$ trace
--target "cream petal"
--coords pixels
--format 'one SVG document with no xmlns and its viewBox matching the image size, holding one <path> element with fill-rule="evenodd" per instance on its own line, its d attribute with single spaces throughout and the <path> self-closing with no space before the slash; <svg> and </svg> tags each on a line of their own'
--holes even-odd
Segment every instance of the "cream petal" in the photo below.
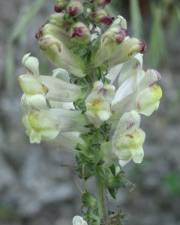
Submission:
<svg viewBox="0 0 180 225">
<path fill-rule="evenodd" d="M 77 85 L 73 84 L 71 84 L 60 79 L 55 77 L 45 76 L 41 76 L 42 83 L 48 88 L 47 98 L 50 100 L 59 101 L 65 101 L 63 102 L 69 101 L 71 102 L 76 100 L 82 96 L 82 94 L 81 87 Z"/>
<path fill-rule="evenodd" d="M 151 69 L 149 70 L 148 70 L 144 73 L 140 82 L 139 83 L 139 89 L 143 89 L 151 86 L 157 82 L 161 79 L 161 77 L 160 73 L 155 70 Z"/>
<path fill-rule="evenodd" d="M 145 133 L 139 128 L 140 124 L 140 116 L 136 111 L 133 111 L 126 113 L 121 117 L 116 129 L 113 135 L 112 140 L 112 151 L 121 162 L 121 164 L 125 164 L 132 159 L 135 163 L 139 163 L 142 161 L 144 153 L 142 148 L 145 138 Z"/>
<path fill-rule="evenodd" d="M 87 117 L 90 121 L 92 123 L 97 127 L 101 125 L 102 123 L 110 118 L 111 114 L 111 102 L 114 96 L 115 89 L 114 86 L 113 86 L 109 84 L 103 84 L 102 81 L 97 81 L 96 83 L 95 81 L 93 88 L 91 92 L 87 97 L 85 102 L 86 104 L 86 113 Z"/>
<path fill-rule="evenodd" d="M 53 139 L 61 132 L 72 132 L 70 131 L 79 132 L 86 132 L 87 130 L 84 126 L 86 125 L 86 121 L 85 118 L 80 112 L 63 109 L 52 109 L 44 110 L 40 109 L 42 110 L 33 110 L 23 117 L 23 122 L 26 129 L 26 132 L 30 138 L 30 141 L 34 143 L 38 143 L 42 140 L 49 140 Z"/>
<path fill-rule="evenodd" d="M 39 74 L 39 62 L 37 58 L 32 56 L 31 57 L 31 53 L 27 53 L 23 58 L 22 60 L 22 64 L 24 65 L 28 72 L 36 76 L 40 75 Z"/>
<path fill-rule="evenodd" d="M 73 219 L 72 223 L 74 224 L 72 225 L 88 225 L 86 221 L 81 217 L 79 216 L 75 216 Z"/>
<path fill-rule="evenodd" d="M 119 160 L 119 164 L 122 168 L 123 167 L 128 164 L 131 160 Z"/>
<path fill-rule="evenodd" d="M 20 75 L 18 79 L 19 83 L 20 86 L 23 92 L 28 95 L 40 94 L 44 94 L 47 93 L 47 90 L 46 86 L 43 86 L 39 79 L 37 79 L 33 76 L 30 74 L 23 74 L 25 75 Z"/>
<path fill-rule="evenodd" d="M 28 111 L 32 110 L 33 109 L 46 109 L 48 108 L 46 100 L 47 99 L 43 96 L 45 95 L 40 94 L 32 95 L 26 95 L 24 94 L 21 99 L 21 103 L 24 109 Z"/>
<path fill-rule="evenodd" d="M 116 92 L 114 99 L 112 101 L 112 109 L 113 107 L 113 106 L 119 103 L 125 98 L 132 94 L 134 92 L 135 92 L 137 85 L 136 86 L 137 80 L 135 76 L 131 76 L 133 77 L 130 77 L 122 83 L 122 84 L 118 89 Z"/>
<path fill-rule="evenodd" d="M 56 68 L 58 69 L 54 69 L 53 72 L 52 76 L 60 79 L 66 82 L 70 82 L 70 77 L 67 71 L 61 68 Z"/>
<path fill-rule="evenodd" d="M 132 155 L 132 159 L 134 162 L 140 164 L 138 163 L 142 163 L 144 156 L 144 151 L 142 147 L 139 148 L 130 150 Z"/>
<path fill-rule="evenodd" d="M 162 97 L 162 91 L 159 85 L 155 84 L 147 88 L 138 93 L 136 101 L 137 109 L 140 113 L 141 113 L 148 116 L 152 114 L 153 112 L 153 111 L 157 110 L 157 109 L 159 105 L 160 98 Z"/>
<path fill-rule="evenodd" d="M 132 130 L 136 128 L 139 128 L 141 119 L 139 113 L 137 113 L 137 112 L 133 110 L 133 111 L 125 113 L 124 113 L 119 122 L 116 129 L 115 135 L 122 134 L 127 133 L 125 132 L 130 132 Z"/>
</svg>

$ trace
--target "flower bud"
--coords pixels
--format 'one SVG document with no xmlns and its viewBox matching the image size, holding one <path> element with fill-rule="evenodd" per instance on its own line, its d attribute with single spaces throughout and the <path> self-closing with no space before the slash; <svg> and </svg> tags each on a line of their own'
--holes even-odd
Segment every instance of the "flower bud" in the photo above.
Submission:
<svg viewBox="0 0 180 225">
<path fill-rule="evenodd" d="M 80 43 L 88 43 L 90 40 L 90 32 L 86 25 L 80 22 L 77 23 L 72 26 L 70 33 L 71 38 L 77 41 L 80 41 Z"/>
<path fill-rule="evenodd" d="M 41 49 L 51 62 L 60 67 L 75 75 L 76 76 L 81 77 L 85 76 L 84 71 L 84 64 L 81 58 L 74 54 L 68 49 L 64 43 L 55 37 L 51 35 L 46 35 L 39 39 L 39 45 Z"/>
<path fill-rule="evenodd" d="M 128 60 L 134 56 L 134 55 L 138 53 L 142 53 L 142 41 L 139 40 L 135 38 L 131 38 L 127 37 L 115 50 L 114 48 L 114 53 L 110 56 L 109 63 L 109 65 L 110 67 L 124 62 Z"/>
<path fill-rule="evenodd" d="M 58 13 L 51 15 L 49 18 L 48 23 L 41 27 L 40 31 L 40 35 L 37 35 L 38 38 L 37 39 L 39 40 L 43 38 L 44 36 L 48 35 L 52 35 L 52 36 L 62 40 L 65 42 L 67 42 L 69 41 L 69 37 L 68 34 L 65 29 L 66 28 L 66 24 L 64 20 L 64 14 L 62 13 L 56 14 Z"/>
<path fill-rule="evenodd" d="M 67 13 L 70 15 L 68 16 L 75 17 L 81 14 L 81 12 L 82 14 L 84 9 L 82 3 L 81 4 L 80 0 L 71 0 L 67 7 Z"/>
<path fill-rule="evenodd" d="M 105 16 L 101 18 L 100 17 L 100 22 L 106 25 L 111 25 L 114 19 L 114 17 L 109 16 Z"/>
<path fill-rule="evenodd" d="M 123 17 L 119 16 L 118 16 L 106 32 L 102 34 L 101 38 L 100 42 L 101 41 L 99 48 L 94 58 L 94 62 L 95 66 L 98 66 L 104 63 L 108 63 L 109 64 L 110 59 L 113 57 L 123 43 L 126 38 L 127 33 L 126 28 L 127 30 L 127 25 L 126 21 Z M 120 54 L 116 57 L 119 59 L 120 58 L 119 56 L 123 52 L 117 53 Z"/>
<path fill-rule="evenodd" d="M 66 0 L 57 0 L 57 1 L 54 7 L 54 11 L 58 13 L 62 12 L 65 7 L 66 4 L 65 3 Z"/>
<path fill-rule="evenodd" d="M 106 25 L 111 25 L 114 19 L 114 17 L 108 16 L 105 10 L 101 9 L 98 10 L 92 14 L 93 18 L 95 21 L 96 22 L 98 23 L 102 23 Z"/>
</svg>

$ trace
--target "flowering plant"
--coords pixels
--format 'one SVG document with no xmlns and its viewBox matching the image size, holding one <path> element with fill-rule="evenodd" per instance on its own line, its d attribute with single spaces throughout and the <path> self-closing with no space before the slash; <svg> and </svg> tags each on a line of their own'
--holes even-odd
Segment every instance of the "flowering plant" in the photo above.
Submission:
<svg viewBox="0 0 180 225">
<path fill-rule="evenodd" d="M 107 205 L 107 192 L 115 199 L 119 189 L 123 184 L 125 178 L 123 168 L 128 162 L 141 163 L 144 156 L 143 146 L 145 139 L 145 133 L 140 127 L 141 115 L 149 116 L 158 108 L 162 92 L 160 87 L 157 83 L 160 78 L 160 74 L 154 70 L 143 71 L 143 56 L 146 46 L 144 42 L 129 36 L 127 30 L 127 21 L 121 16 L 113 17 L 107 14 L 105 7 L 111 0 L 57 0 L 54 9 L 56 13 L 52 14 L 36 35 L 39 46 L 45 56 L 59 68 L 52 71 L 52 76 L 42 75 L 39 70 L 39 60 L 28 53 L 24 56 L 22 62 L 26 69 L 26 73 L 19 76 L 19 84 L 24 93 L 22 97 L 22 105 L 24 110 L 23 123 L 31 143 L 39 143 L 44 140 L 51 140 L 55 138 L 59 138 L 64 149 L 71 149 L 75 154 L 77 175 L 85 182 L 92 177 L 95 177 L 97 185 L 97 196 L 89 192 L 85 185 L 82 189 L 82 203 L 81 212 L 83 217 L 77 216 L 73 218 L 73 225 L 122 225 L 122 214 L 117 210 L 112 211 Z"/>
</svg>

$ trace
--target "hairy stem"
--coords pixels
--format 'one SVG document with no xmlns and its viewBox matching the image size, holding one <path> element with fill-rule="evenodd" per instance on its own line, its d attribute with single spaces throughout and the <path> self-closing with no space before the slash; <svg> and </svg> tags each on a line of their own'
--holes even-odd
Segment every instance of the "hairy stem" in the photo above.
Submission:
<svg viewBox="0 0 180 225">
<path fill-rule="evenodd" d="M 104 185 L 99 178 L 98 176 L 96 179 L 97 185 L 98 203 L 99 215 L 102 220 L 102 224 L 104 225 L 108 225 L 108 212 L 106 202 L 106 196 L 105 196 L 106 194 L 105 187 Z"/>
</svg>

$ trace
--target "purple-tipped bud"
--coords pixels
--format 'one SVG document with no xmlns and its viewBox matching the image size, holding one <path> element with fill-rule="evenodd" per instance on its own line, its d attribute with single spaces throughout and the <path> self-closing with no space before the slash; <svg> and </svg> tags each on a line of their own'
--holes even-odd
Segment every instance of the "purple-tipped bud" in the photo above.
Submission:
<svg viewBox="0 0 180 225">
<path fill-rule="evenodd" d="M 74 17 L 80 15 L 83 11 L 83 6 L 79 0 L 71 0 L 67 7 L 67 14 L 68 12 L 69 16 Z"/>
<path fill-rule="evenodd" d="M 65 1 L 63 0 L 57 0 L 56 4 L 54 6 L 54 11 L 58 13 L 62 12 L 65 7 Z"/>
<path fill-rule="evenodd" d="M 76 27 L 73 29 L 73 33 L 72 31 L 71 37 L 83 37 L 84 34 L 83 29 L 82 27 Z"/>
<path fill-rule="evenodd" d="M 114 20 L 114 17 L 109 16 L 105 16 L 101 18 L 100 21 L 102 23 L 106 25 L 111 25 Z"/>
<path fill-rule="evenodd" d="M 127 30 L 123 29 L 120 30 L 120 31 L 115 34 L 115 36 L 117 43 L 120 43 L 118 44 L 122 43 L 122 42 L 127 35 Z"/>
<path fill-rule="evenodd" d="M 146 52 L 147 48 L 147 43 L 146 45 L 145 41 L 142 40 L 140 43 L 140 53 L 142 53 L 142 54 Z"/>
<path fill-rule="evenodd" d="M 71 16 L 76 16 L 77 15 L 79 10 L 78 9 L 77 7 L 69 7 L 68 10 L 68 14 Z"/>
<path fill-rule="evenodd" d="M 55 4 L 54 7 L 54 11 L 58 13 L 62 12 L 64 8 L 65 7 L 62 7 L 57 4 Z"/>
<path fill-rule="evenodd" d="M 92 14 L 92 18 L 98 23 L 102 23 L 107 25 L 111 25 L 114 19 L 115 18 L 108 15 L 107 16 L 107 12 L 103 9 L 99 9 Z"/>
<path fill-rule="evenodd" d="M 71 30 L 70 34 L 71 38 L 76 38 L 76 40 L 78 39 L 80 41 L 86 43 L 90 41 L 90 32 L 87 26 L 84 24 L 80 22 L 76 23 L 71 29 Z"/>
</svg>

